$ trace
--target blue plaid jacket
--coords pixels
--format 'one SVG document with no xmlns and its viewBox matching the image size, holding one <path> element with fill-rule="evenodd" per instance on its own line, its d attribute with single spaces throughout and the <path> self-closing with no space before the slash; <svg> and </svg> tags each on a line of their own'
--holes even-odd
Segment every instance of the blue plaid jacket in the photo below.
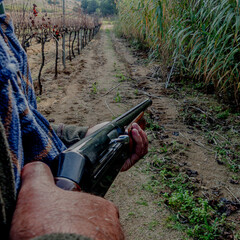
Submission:
<svg viewBox="0 0 240 240">
<path fill-rule="evenodd" d="M 0 120 L 4 126 L 9 145 L 12 161 L 14 168 L 16 186 L 16 190 L 18 190 L 20 185 L 20 173 L 23 166 L 28 162 L 40 160 L 48 164 L 62 151 L 66 148 L 64 145 L 52 129 L 48 122 L 37 110 L 36 100 L 32 81 L 26 54 L 15 36 L 12 22 L 9 16 L 4 13 L 4 10 L 2 0 L 0 0 Z"/>
</svg>

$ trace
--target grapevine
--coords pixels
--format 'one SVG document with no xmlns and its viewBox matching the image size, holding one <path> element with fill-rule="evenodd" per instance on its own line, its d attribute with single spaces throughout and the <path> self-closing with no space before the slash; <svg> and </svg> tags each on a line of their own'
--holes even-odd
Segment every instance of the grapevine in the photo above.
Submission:
<svg viewBox="0 0 240 240">
<path fill-rule="evenodd" d="M 82 49 L 90 42 L 100 29 L 101 23 L 98 17 L 84 14 L 80 9 L 72 14 L 72 12 L 65 15 L 65 21 L 63 21 L 63 16 L 60 12 L 50 13 L 45 13 L 38 10 L 38 6 L 34 3 L 29 9 L 26 3 L 21 11 L 16 11 L 12 10 L 11 14 L 13 21 L 16 34 L 19 39 L 24 50 L 27 52 L 29 47 L 36 43 L 41 44 L 41 63 L 38 75 L 38 82 L 39 94 L 42 94 L 41 74 L 45 64 L 45 44 L 53 39 L 56 45 L 55 58 L 55 79 L 58 75 L 59 47 L 61 40 L 65 35 L 68 39 L 68 52 L 66 48 L 64 53 L 69 55 L 65 57 L 70 61 L 76 56 L 74 49 L 76 46 L 78 55 L 80 54 Z"/>
</svg>

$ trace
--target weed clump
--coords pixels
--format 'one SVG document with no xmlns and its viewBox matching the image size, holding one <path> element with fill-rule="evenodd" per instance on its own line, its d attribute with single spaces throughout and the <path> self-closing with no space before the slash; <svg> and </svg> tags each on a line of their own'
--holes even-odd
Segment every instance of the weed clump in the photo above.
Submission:
<svg viewBox="0 0 240 240">
<path fill-rule="evenodd" d="M 200 240 L 221 240 L 223 239 L 228 240 L 233 239 L 233 232 L 230 225 L 226 224 L 227 210 L 221 211 L 223 205 L 226 209 L 226 204 L 222 201 L 210 201 L 195 194 L 200 190 L 195 182 L 199 182 L 194 178 L 189 178 L 188 173 L 180 171 L 179 167 L 174 166 L 172 161 L 161 160 L 155 155 L 151 164 L 150 169 L 155 172 L 154 176 L 151 182 L 150 182 L 144 186 L 145 189 L 159 194 L 160 191 L 164 204 L 170 208 L 173 215 L 171 219 L 172 224 L 168 223 L 168 227 L 176 227 L 177 222 L 178 223 L 182 224 L 182 230 L 185 230 L 188 236 Z M 231 202 L 231 210 L 233 205 L 238 203 Z M 240 208 L 240 204 L 239 204 L 235 211 Z"/>
</svg>

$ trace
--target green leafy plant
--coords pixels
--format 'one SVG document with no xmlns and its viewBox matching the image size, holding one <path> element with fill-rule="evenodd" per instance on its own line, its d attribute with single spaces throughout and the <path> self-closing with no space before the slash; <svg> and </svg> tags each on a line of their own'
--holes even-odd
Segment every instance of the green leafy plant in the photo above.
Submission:
<svg viewBox="0 0 240 240">
<path fill-rule="evenodd" d="M 97 94 L 98 90 L 98 82 L 94 82 L 92 85 L 92 87 L 91 91 L 93 94 Z"/>
<path fill-rule="evenodd" d="M 40 103 L 41 101 L 41 99 L 38 95 L 36 98 L 37 103 Z"/>
<path fill-rule="evenodd" d="M 123 82 L 127 80 L 126 76 L 122 73 L 118 73 L 120 74 L 116 74 L 116 78 L 117 77 L 119 82 Z"/>
<path fill-rule="evenodd" d="M 114 102 L 120 103 L 121 101 L 121 96 L 118 90 L 114 99 L 116 101 Z"/>
<path fill-rule="evenodd" d="M 220 119 L 227 119 L 229 115 L 229 110 L 225 110 L 224 112 L 221 112 L 217 114 L 217 118 Z"/>
<path fill-rule="evenodd" d="M 159 124 L 152 119 L 150 118 L 149 114 L 145 113 L 145 117 L 147 124 L 147 129 L 154 131 L 155 130 L 159 130 L 160 128 Z"/>
</svg>

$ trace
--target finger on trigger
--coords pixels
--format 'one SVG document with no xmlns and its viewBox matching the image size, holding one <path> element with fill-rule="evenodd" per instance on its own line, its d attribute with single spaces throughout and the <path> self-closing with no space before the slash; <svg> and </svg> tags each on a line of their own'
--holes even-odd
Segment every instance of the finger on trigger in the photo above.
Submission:
<svg viewBox="0 0 240 240">
<path fill-rule="evenodd" d="M 145 155 L 148 151 L 148 141 L 147 134 L 142 130 L 140 130 L 139 133 L 142 139 L 143 145 L 143 155 Z"/>
<path fill-rule="evenodd" d="M 148 145 L 148 141 L 147 134 L 145 133 L 146 132 L 142 130 L 141 129 L 140 134 L 144 140 L 144 143 L 145 141 Z"/>
<path fill-rule="evenodd" d="M 143 140 L 138 130 L 137 129 L 133 129 L 132 131 L 132 135 L 134 140 L 136 143 L 136 147 L 135 151 L 137 154 L 141 153 L 143 148 L 144 148 Z"/>
<path fill-rule="evenodd" d="M 131 133 L 132 131 L 132 136 L 134 140 L 134 141 L 138 143 L 139 141 L 140 139 L 141 141 L 141 136 L 138 130 L 134 128 L 135 129 L 132 129 Z"/>
<path fill-rule="evenodd" d="M 141 129 L 141 128 L 137 123 L 133 123 L 132 126 L 133 129 L 137 129 L 139 132 Z"/>
</svg>

